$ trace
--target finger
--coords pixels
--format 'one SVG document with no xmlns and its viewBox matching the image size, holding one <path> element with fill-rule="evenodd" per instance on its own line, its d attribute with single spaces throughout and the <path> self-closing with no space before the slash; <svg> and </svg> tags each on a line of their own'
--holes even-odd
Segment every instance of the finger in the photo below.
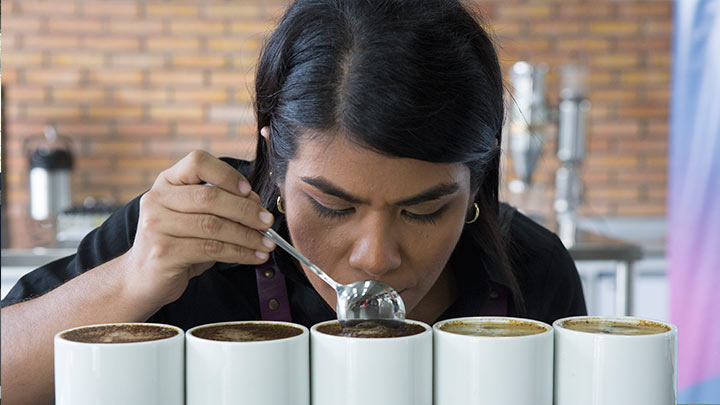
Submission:
<svg viewBox="0 0 720 405">
<path fill-rule="evenodd" d="M 254 229 L 263 230 L 271 226 L 274 220 L 272 214 L 253 199 L 238 196 L 216 187 L 200 185 L 188 185 L 184 186 L 175 186 L 159 187 L 157 193 L 153 193 L 153 198 L 164 207 L 173 211 L 189 214 L 210 214 L 233 221 Z"/>
<path fill-rule="evenodd" d="M 269 252 L 275 248 L 275 244 L 256 230 L 242 225 L 236 222 L 217 216 L 209 214 L 186 214 L 173 211 L 166 211 L 163 222 L 155 221 L 156 231 L 175 237 L 207 239 L 213 239 L 222 242 L 236 245 L 263 252 Z"/>
<path fill-rule="evenodd" d="M 173 238 L 172 242 L 175 250 L 180 259 L 188 263 L 202 263 L 210 261 L 229 263 L 254 264 L 260 264 L 265 262 L 269 257 L 268 253 L 229 243 L 222 242 L 212 239 L 190 238 Z"/>
<path fill-rule="evenodd" d="M 251 191 L 249 183 L 245 177 L 229 164 L 204 151 L 193 151 L 167 170 L 162 173 L 159 178 L 163 179 L 168 183 L 174 185 L 185 185 L 209 183 L 230 193 L 243 196 L 247 196 Z"/>
</svg>

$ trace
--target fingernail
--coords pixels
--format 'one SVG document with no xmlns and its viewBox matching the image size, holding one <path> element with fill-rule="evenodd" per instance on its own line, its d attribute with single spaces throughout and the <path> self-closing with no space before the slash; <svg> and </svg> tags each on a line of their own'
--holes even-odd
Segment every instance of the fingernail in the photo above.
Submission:
<svg viewBox="0 0 720 405">
<path fill-rule="evenodd" d="M 273 220 L 273 215 L 268 212 L 262 211 L 259 215 L 261 221 L 266 224 L 272 224 Z"/>
<path fill-rule="evenodd" d="M 256 251 L 255 253 L 258 258 L 262 260 L 266 260 L 269 258 L 269 254 L 265 252 L 260 251 Z"/>
<path fill-rule="evenodd" d="M 266 237 L 264 237 L 262 241 L 265 246 L 269 248 L 273 248 L 275 245 L 273 241 Z"/>
<path fill-rule="evenodd" d="M 240 192 L 244 195 L 246 195 L 250 193 L 251 189 L 250 185 L 245 181 L 241 180 L 239 183 L 239 188 Z"/>
</svg>

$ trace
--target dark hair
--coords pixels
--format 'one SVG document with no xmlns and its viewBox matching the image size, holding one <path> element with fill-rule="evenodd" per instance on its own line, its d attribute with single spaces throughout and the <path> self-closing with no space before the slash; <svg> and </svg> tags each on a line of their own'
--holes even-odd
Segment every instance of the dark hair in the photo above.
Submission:
<svg viewBox="0 0 720 405">
<path fill-rule="evenodd" d="M 480 210 L 479 220 L 465 229 L 481 248 L 478 258 L 485 266 L 501 266 L 511 283 L 516 309 L 522 311 L 522 297 L 497 225 L 501 131 L 504 115 L 503 82 L 493 43 L 476 18 L 456 0 L 297 0 L 289 8 L 262 50 L 256 77 L 256 106 L 258 138 L 255 164 L 250 180 L 266 207 L 278 214 L 273 204 L 278 194 L 277 182 L 284 178 L 288 162 L 296 153 L 298 136 L 309 131 L 334 132 L 381 154 L 432 162 L 463 163 L 470 169 L 472 190 Z M 264 125 L 270 128 L 269 150 L 259 131 Z"/>
</svg>

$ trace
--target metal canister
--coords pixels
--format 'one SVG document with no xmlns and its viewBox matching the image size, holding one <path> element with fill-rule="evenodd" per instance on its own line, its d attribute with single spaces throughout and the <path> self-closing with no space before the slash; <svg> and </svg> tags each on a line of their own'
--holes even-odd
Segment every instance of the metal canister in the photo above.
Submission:
<svg viewBox="0 0 720 405">
<path fill-rule="evenodd" d="M 44 138 L 39 141 L 28 151 L 29 167 L 30 211 L 32 218 L 38 221 L 42 221 L 56 217 L 61 212 L 71 206 L 71 174 L 73 166 L 73 158 L 69 141 L 58 137 L 56 131 L 52 126 L 47 126 L 44 132 Z"/>
</svg>

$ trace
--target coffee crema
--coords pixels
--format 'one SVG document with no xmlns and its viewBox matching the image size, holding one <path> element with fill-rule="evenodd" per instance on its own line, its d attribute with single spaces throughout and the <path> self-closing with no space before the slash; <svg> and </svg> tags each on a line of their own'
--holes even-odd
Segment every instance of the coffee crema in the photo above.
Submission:
<svg viewBox="0 0 720 405">
<path fill-rule="evenodd" d="M 259 323 L 241 323 L 239 324 L 226 324 L 201 327 L 191 332 L 192 335 L 203 339 L 219 341 L 236 342 L 246 342 L 265 341 L 282 339 L 297 336 L 303 333 L 302 329 L 295 327 L 286 325 Z"/>
<path fill-rule="evenodd" d="M 373 321 L 365 321 L 346 327 L 341 327 L 338 322 L 331 323 L 319 326 L 317 331 L 325 334 L 344 337 L 363 338 L 388 338 L 410 336 L 424 332 L 427 329 L 421 325 L 405 322 L 399 325 L 388 325 Z"/>
<path fill-rule="evenodd" d="M 525 336 L 539 334 L 547 331 L 547 328 L 531 322 L 523 321 L 499 321 L 489 320 L 485 321 L 477 320 L 458 321 L 450 321 L 441 325 L 439 329 L 446 332 L 470 336 L 495 337 L 508 337 Z"/>
<path fill-rule="evenodd" d="M 605 319 L 579 319 L 575 320 L 568 320 L 561 323 L 562 328 L 588 333 L 631 336 L 634 335 L 649 335 L 669 332 L 671 328 L 661 323 L 644 320 L 639 320 L 635 322 L 621 321 Z"/>
<path fill-rule="evenodd" d="M 178 335 L 179 331 L 172 328 L 155 325 L 118 324 L 116 325 L 107 325 L 83 327 L 65 332 L 60 337 L 66 340 L 83 343 L 130 343 L 152 341 L 166 339 Z"/>
</svg>

